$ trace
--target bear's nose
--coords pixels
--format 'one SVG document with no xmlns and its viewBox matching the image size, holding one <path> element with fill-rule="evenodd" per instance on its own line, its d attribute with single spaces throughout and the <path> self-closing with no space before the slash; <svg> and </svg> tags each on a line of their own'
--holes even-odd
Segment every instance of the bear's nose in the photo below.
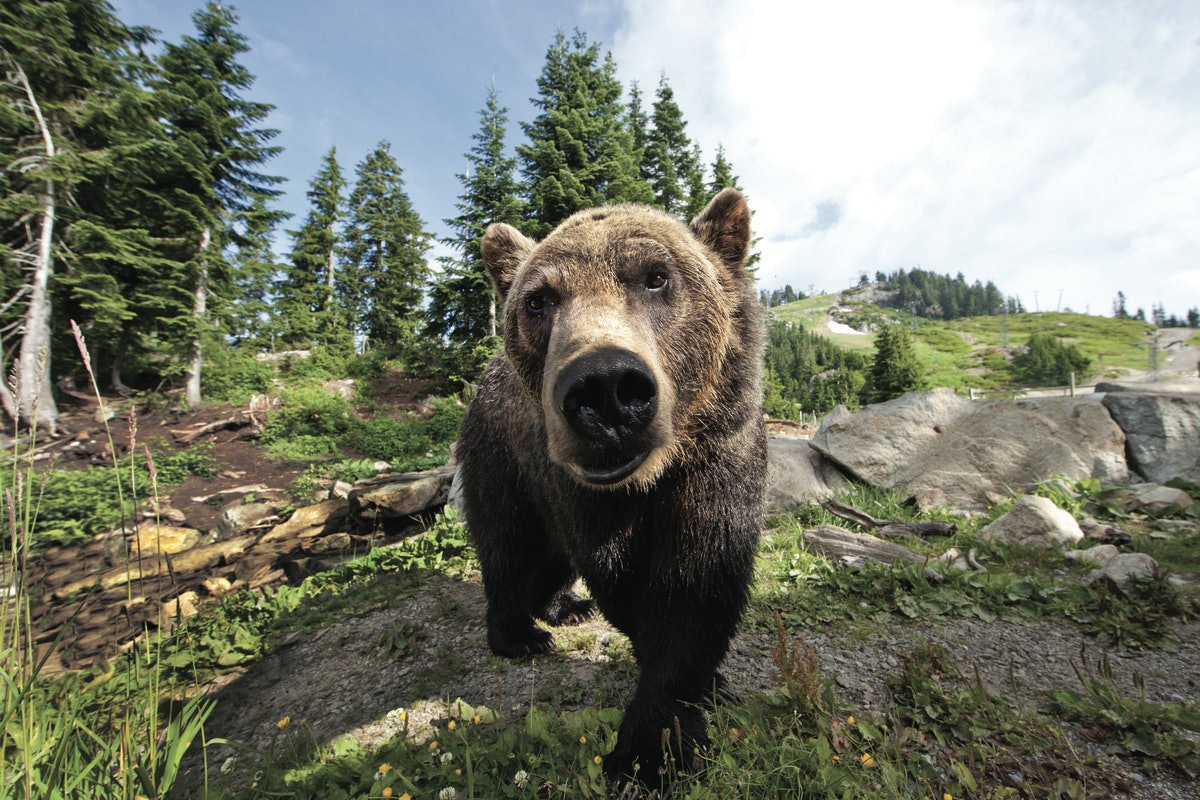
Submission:
<svg viewBox="0 0 1200 800">
<path fill-rule="evenodd" d="M 657 388 L 654 376 L 645 363 L 632 352 L 619 349 L 605 349 L 581 357 L 570 363 L 560 374 L 554 386 L 554 400 L 572 429 L 582 436 L 622 450 L 630 447 L 629 437 L 644 430 L 654 418 L 657 408 Z"/>
</svg>

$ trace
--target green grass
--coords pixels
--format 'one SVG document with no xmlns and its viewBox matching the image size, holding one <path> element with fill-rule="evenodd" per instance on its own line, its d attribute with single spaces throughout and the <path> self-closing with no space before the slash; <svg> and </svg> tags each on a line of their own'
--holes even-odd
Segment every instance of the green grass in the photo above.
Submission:
<svg viewBox="0 0 1200 800">
<path fill-rule="evenodd" d="M 964 393 L 968 388 L 993 389 L 1012 385 L 1009 361 L 1013 348 L 1023 347 L 1033 332 L 1049 332 L 1074 345 L 1093 361 L 1091 374 L 1077 378 L 1079 382 L 1120 376 L 1126 370 L 1147 370 L 1149 362 L 1148 341 L 1154 327 L 1134 319 L 1117 319 L 1064 312 L 1043 312 L 965 318 L 948 321 L 917 319 L 904 315 L 904 323 L 916 325 L 915 343 L 919 359 L 926 365 L 932 386 L 953 388 Z M 799 323 L 812 331 L 834 319 L 861 329 L 873 325 L 894 323 L 901 318 L 900 311 L 854 301 L 853 293 L 818 295 L 769 310 L 779 320 Z M 829 338 L 844 348 L 854 350 L 873 349 L 874 335 L 830 334 Z"/>
</svg>

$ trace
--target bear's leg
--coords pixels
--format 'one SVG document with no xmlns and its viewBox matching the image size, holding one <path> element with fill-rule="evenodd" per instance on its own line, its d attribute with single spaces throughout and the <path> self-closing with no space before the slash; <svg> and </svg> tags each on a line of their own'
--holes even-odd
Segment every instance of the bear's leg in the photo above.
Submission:
<svg viewBox="0 0 1200 800">
<path fill-rule="evenodd" d="M 579 597 L 572 589 L 578 576 L 566 557 L 550 555 L 543 563 L 535 582 L 534 616 L 552 625 L 569 625 L 582 623 L 596 614 L 596 608 L 593 600 Z"/>
<path fill-rule="evenodd" d="M 652 789 L 665 790 L 675 771 L 694 771 L 697 765 L 696 754 L 708 745 L 707 723 L 702 709 L 711 704 L 715 684 L 720 690 L 724 681 L 716 670 L 727 650 L 740 610 L 705 608 L 706 603 L 698 602 L 690 612 L 680 613 L 681 609 L 659 609 L 653 619 L 645 618 L 632 640 L 640 671 L 637 689 L 625 712 L 615 748 L 605 761 L 605 773 L 619 787 L 632 778 Z"/>
<path fill-rule="evenodd" d="M 547 593 L 542 587 L 549 559 L 543 533 L 527 523 L 521 530 L 501 530 L 503 521 L 492 519 L 486 536 L 478 540 L 488 542 L 486 547 L 477 547 L 487 602 L 488 645 L 495 654 L 508 657 L 520 657 L 549 651 L 553 645 L 552 634 L 535 624 L 534 619 L 554 592 Z M 564 577 L 555 586 L 555 591 L 563 585 Z"/>
</svg>

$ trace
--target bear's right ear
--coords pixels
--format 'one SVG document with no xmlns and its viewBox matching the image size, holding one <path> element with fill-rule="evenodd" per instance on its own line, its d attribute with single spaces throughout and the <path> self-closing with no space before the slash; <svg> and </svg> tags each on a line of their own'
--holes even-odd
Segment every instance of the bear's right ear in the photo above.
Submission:
<svg viewBox="0 0 1200 800">
<path fill-rule="evenodd" d="M 690 227 L 697 239 L 710 247 L 734 271 L 741 267 L 747 256 L 751 238 L 750 211 L 743 195 L 733 188 L 726 188 L 714 197 L 707 206 L 692 222 Z"/>
<path fill-rule="evenodd" d="M 503 302 L 506 297 L 518 269 L 525 259 L 534 248 L 536 243 L 522 234 L 515 228 L 505 223 L 494 223 L 489 226 L 481 240 L 481 254 L 499 298 Z"/>
</svg>

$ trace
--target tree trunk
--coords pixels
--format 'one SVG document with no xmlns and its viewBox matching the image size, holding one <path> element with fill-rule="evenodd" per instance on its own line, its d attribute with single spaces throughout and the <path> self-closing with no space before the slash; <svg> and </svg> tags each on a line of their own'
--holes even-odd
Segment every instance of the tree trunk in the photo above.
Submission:
<svg viewBox="0 0 1200 800">
<path fill-rule="evenodd" d="M 185 398 L 190 406 L 197 407 L 201 401 L 201 378 L 202 340 L 206 317 L 208 272 L 207 267 L 207 251 L 211 243 L 211 227 L 205 227 L 202 231 L 198 254 L 199 270 L 194 294 L 193 311 L 196 327 L 196 332 L 190 347 L 190 364 L 186 381 Z"/>
<path fill-rule="evenodd" d="M 50 372 L 51 300 L 48 289 L 50 275 L 53 269 L 52 252 L 56 208 L 54 180 L 46 179 L 42 201 L 42 223 L 35 257 L 29 302 L 24 322 L 19 359 L 16 404 L 19 424 L 32 429 L 42 424 L 53 434 L 57 433 L 58 411 L 53 397 Z M 55 148 L 50 130 L 44 118 L 25 73 L 19 65 L 15 65 L 15 73 L 23 88 L 41 133 L 48 163 L 55 156 Z"/>
</svg>

